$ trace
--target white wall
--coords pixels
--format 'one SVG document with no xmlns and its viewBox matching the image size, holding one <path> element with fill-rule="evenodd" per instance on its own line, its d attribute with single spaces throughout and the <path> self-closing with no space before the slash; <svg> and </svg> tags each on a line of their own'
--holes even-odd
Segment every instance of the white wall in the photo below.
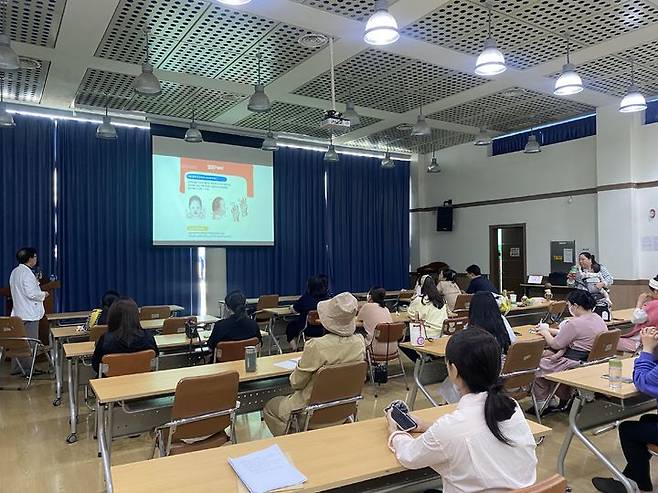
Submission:
<svg viewBox="0 0 658 493">
<path fill-rule="evenodd" d="M 454 210 L 453 232 L 437 232 L 435 212 L 414 213 L 419 217 L 419 265 L 434 261 L 444 261 L 460 272 L 472 263 L 479 263 L 485 272 L 489 270 L 489 225 L 526 223 L 527 263 L 528 273 L 548 273 L 550 269 L 550 241 L 576 240 L 576 249 L 587 248 L 596 252 L 597 222 L 597 200 L 595 194 L 573 196 L 571 204 L 566 197 L 506 204 L 459 208 Z M 527 155 L 520 152 L 493 157 L 486 156 L 486 150 L 467 144 L 447 149 L 437 154 L 443 171 L 437 174 L 428 174 L 421 170 L 417 176 L 420 195 L 419 208 L 441 205 L 445 199 L 452 199 L 455 204 L 596 187 L 596 137 L 590 137 L 544 147 L 541 154 Z"/>
</svg>

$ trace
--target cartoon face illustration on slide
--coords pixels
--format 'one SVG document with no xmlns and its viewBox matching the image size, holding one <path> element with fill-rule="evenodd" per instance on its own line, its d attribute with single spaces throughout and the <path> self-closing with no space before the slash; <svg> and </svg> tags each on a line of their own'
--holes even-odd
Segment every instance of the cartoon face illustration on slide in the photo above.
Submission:
<svg viewBox="0 0 658 493">
<path fill-rule="evenodd" d="M 223 197 L 219 196 L 215 197 L 212 203 L 212 219 L 220 219 L 225 217 L 226 213 L 225 202 Z"/>
<path fill-rule="evenodd" d="M 197 195 L 193 195 L 188 202 L 188 207 L 187 218 L 202 219 L 205 217 L 205 213 L 203 209 L 201 198 Z"/>
</svg>

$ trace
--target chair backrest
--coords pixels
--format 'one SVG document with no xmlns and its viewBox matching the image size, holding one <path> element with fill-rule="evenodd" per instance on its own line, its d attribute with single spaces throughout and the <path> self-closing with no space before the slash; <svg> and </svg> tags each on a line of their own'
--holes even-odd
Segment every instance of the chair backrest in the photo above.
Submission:
<svg viewBox="0 0 658 493">
<path fill-rule="evenodd" d="M 259 297 L 256 309 L 255 319 L 258 321 L 266 321 L 270 319 L 270 315 L 265 313 L 258 313 L 262 310 L 270 308 L 277 308 L 279 304 L 279 294 L 272 294 L 270 295 L 262 295 Z"/>
<path fill-rule="evenodd" d="M 91 327 L 89 334 L 89 339 L 95 343 L 97 343 L 101 336 L 105 334 L 108 330 L 108 326 L 106 325 L 95 325 Z"/>
<path fill-rule="evenodd" d="M 320 426 L 327 424 L 342 422 L 356 413 L 357 403 L 353 402 L 342 404 L 331 405 L 331 403 L 337 403 L 343 400 L 354 398 L 361 396 L 367 370 L 367 365 L 365 361 L 326 366 L 320 369 L 317 373 L 308 406 L 325 404 L 329 406 L 314 411 L 308 423 L 310 427 Z"/>
<path fill-rule="evenodd" d="M 456 299 L 454 309 L 453 311 L 458 310 L 468 310 L 470 306 L 471 298 L 472 300 L 473 295 L 469 294 L 459 294 Z"/>
<path fill-rule="evenodd" d="M 151 371 L 152 361 L 155 357 L 155 352 L 151 349 L 132 353 L 124 353 L 108 354 L 102 357 L 102 363 L 105 367 L 102 372 L 102 376 L 109 377 L 141 373 L 146 373 Z"/>
<path fill-rule="evenodd" d="M 396 343 L 404 337 L 405 327 L 405 322 L 396 322 L 394 323 L 381 323 L 376 326 L 374 332 L 374 340 L 380 343 Z"/>
<path fill-rule="evenodd" d="M 448 318 L 444 320 L 442 327 L 442 336 L 451 336 L 464 329 L 468 323 L 468 317 L 456 317 L 454 318 Z"/>
<path fill-rule="evenodd" d="M 27 338 L 27 333 L 23 321 L 18 317 L 0 317 L 0 347 L 4 348 L 8 356 L 13 355 L 15 356 L 30 355 L 31 349 L 29 342 L 26 340 L 18 340 Z"/>
<path fill-rule="evenodd" d="M 560 317 L 564 313 L 567 308 L 567 302 L 565 301 L 556 301 L 551 303 L 548 310 L 548 314 L 555 317 Z"/>
<path fill-rule="evenodd" d="M 538 369 L 545 345 L 544 339 L 532 341 L 520 341 L 516 342 L 509 347 L 501 374 L 504 380 L 504 388 L 509 391 L 517 389 L 531 385 L 535 378 L 535 373 Z"/>
<path fill-rule="evenodd" d="M 140 320 L 144 320 L 165 319 L 171 317 L 171 308 L 167 305 L 162 305 L 158 306 L 147 306 L 141 307 L 139 312 Z"/>
<path fill-rule="evenodd" d="M 171 416 L 172 420 L 194 417 L 235 408 L 238 394 L 239 378 L 238 372 L 233 371 L 204 376 L 184 378 L 178 382 L 175 393 L 174 402 Z M 204 437 L 212 435 L 222 431 L 230 425 L 230 418 L 228 415 L 203 420 L 196 422 L 178 426 L 172 436 L 172 441 L 178 441 L 182 439 Z"/>
<path fill-rule="evenodd" d="M 218 362 L 237 361 L 245 358 L 245 348 L 249 346 L 257 346 L 259 342 L 258 338 L 254 337 L 249 339 L 238 341 L 224 341 L 217 343 L 216 350 L 216 361 Z"/>
<path fill-rule="evenodd" d="M 618 329 L 600 332 L 596 337 L 586 363 L 594 363 L 608 359 L 616 355 L 617 345 L 621 335 L 621 331 Z"/>
<path fill-rule="evenodd" d="M 416 291 L 412 290 L 402 290 L 399 292 L 398 299 L 398 303 L 410 303 Z"/>
<path fill-rule="evenodd" d="M 194 317 L 173 317 L 165 319 L 163 324 L 162 331 L 163 335 L 183 333 L 185 332 L 185 324 L 189 321 L 196 324 L 198 318 Z"/>
<path fill-rule="evenodd" d="M 556 474 L 549 478 L 534 485 L 525 488 L 513 490 L 511 493 L 565 493 L 567 490 L 567 480 L 560 475 Z"/>
</svg>

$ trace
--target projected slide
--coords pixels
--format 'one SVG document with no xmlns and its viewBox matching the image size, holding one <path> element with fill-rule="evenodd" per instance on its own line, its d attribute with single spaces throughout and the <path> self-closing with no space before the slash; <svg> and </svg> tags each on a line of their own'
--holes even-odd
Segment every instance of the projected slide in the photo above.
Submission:
<svg viewBox="0 0 658 493">
<path fill-rule="evenodd" d="M 271 166 L 159 155 L 153 154 L 153 244 L 158 245 L 195 245 L 199 246 L 244 245 L 272 245 L 274 239 L 273 216 L 273 178 Z"/>
</svg>

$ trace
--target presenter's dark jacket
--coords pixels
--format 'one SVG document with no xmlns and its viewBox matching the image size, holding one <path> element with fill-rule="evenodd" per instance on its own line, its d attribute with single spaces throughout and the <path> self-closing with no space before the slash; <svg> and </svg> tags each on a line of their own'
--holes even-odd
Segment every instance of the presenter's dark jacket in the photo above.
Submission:
<svg viewBox="0 0 658 493">
<path fill-rule="evenodd" d="M 112 332 L 108 332 L 102 335 L 97 341 L 92 358 L 92 368 L 98 373 L 103 356 L 108 354 L 127 353 L 132 353 L 150 349 L 154 349 L 156 357 L 158 354 L 158 349 L 152 332 L 139 329 L 129 344 L 117 338 Z"/>
<path fill-rule="evenodd" d="M 241 341 L 257 337 L 262 345 L 262 338 L 260 333 L 260 329 L 256 321 L 246 316 L 239 316 L 234 314 L 229 317 L 218 321 L 215 324 L 208 342 L 208 347 L 214 349 L 219 342 L 228 341 Z"/>
<path fill-rule="evenodd" d="M 493 285 L 489 279 L 483 276 L 478 276 L 470 281 L 470 283 L 466 291 L 467 294 L 474 294 L 478 292 L 482 291 L 486 292 L 499 293 L 497 288 Z"/>
</svg>

